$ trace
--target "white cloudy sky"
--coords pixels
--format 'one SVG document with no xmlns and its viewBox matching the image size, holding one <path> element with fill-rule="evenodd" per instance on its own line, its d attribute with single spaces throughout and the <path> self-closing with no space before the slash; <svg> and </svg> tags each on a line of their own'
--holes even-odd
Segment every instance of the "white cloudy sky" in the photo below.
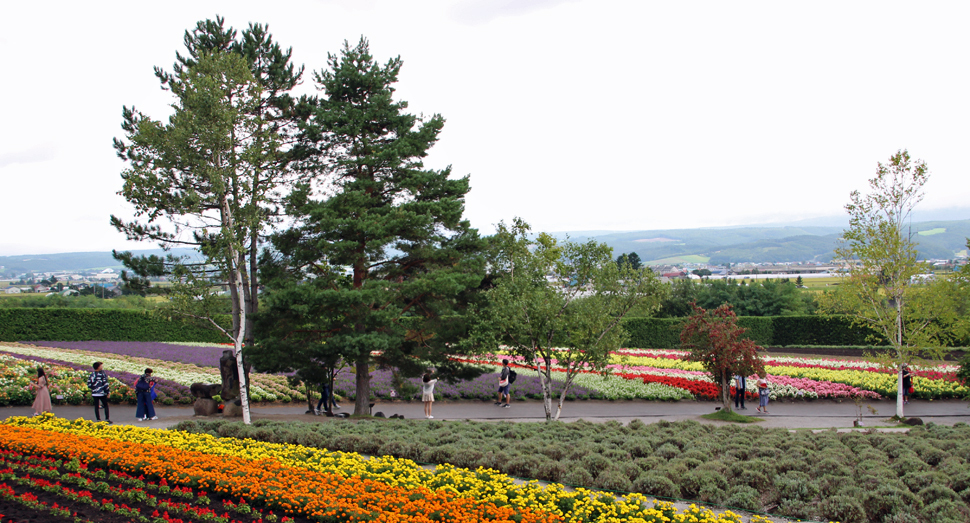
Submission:
<svg viewBox="0 0 970 523">
<path fill-rule="evenodd" d="M 447 120 L 443 136 L 427 163 L 434 168 L 452 164 L 457 175 L 472 175 L 466 215 L 485 233 L 497 222 L 521 215 L 538 230 L 626 230 L 762 223 L 840 214 L 851 190 L 863 188 L 878 164 L 903 147 L 927 162 L 932 173 L 924 208 L 967 206 L 970 132 L 970 32 L 966 28 L 970 6 L 967 2 L 860 2 L 527 0 L 317 1 L 289 2 L 5 2 L 0 9 L 3 18 L 0 147 L 0 255 L 154 247 L 149 244 L 129 244 L 108 223 L 109 215 L 130 213 L 118 192 L 122 167 L 110 144 L 119 135 L 122 105 L 134 105 L 158 118 L 165 117 L 169 94 L 159 90 L 152 66 L 171 67 L 185 30 L 218 14 L 239 30 L 251 22 L 267 23 L 278 42 L 293 47 L 295 62 L 312 70 L 324 68 L 327 54 L 365 35 L 380 61 L 399 54 L 405 62 L 397 94 L 416 112 L 441 113 Z M 313 90 L 308 74 L 302 90 Z"/>
</svg>

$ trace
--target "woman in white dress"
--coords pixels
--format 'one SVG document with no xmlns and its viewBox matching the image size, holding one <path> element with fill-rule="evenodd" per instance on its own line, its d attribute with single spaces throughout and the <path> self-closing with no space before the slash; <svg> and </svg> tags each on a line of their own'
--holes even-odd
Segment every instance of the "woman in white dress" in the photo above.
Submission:
<svg viewBox="0 0 970 523">
<path fill-rule="evenodd" d="M 434 400 L 434 392 L 433 394 L 434 387 L 438 380 L 431 378 L 431 374 L 427 373 L 423 375 L 422 394 L 422 400 L 424 403 L 424 410 L 427 419 L 433 419 L 432 411 L 432 407 Z"/>
</svg>

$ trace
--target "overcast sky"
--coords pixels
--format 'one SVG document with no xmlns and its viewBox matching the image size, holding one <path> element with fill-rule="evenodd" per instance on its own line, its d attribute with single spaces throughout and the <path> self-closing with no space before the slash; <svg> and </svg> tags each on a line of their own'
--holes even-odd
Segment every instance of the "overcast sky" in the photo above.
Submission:
<svg viewBox="0 0 970 523">
<path fill-rule="evenodd" d="M 448 122 L 426 165 L 437 168 L 452 164 L 455 175 L 472 175 L 465 216 L 486 234 L 496 222 L 521 216 L 540 231 L 684 228 L 788 221 L 841 214 L 852 189 L 864 190 L 877 165 L 903 147 L 928 163 L 931 173 L 923 208 L 967 207 L 970 131 L 969 2 L 669 2 L 586 0 L 522 0 L 197 2 L 4 2 L 0 10 L 6 26 L 0 36 L 3 61 L 0 139 L 0 255 L 152 248 L 153 244 L 130 244 L 108 224 L 110 214 L 131 214 L 120 195 L 122 163 L 113 153 L 111 138 L 121 135 L 121 106 L 133 105 L 156 118 L 166 118 L 170 94 L 159 89 L 152 66 L 171 68 L 187 28 L 220 14 L 239 31 L 252 22 L 268 24 L 272 34 L 308 72 L 325 67 L 327 55 L 365 35 L 380 62 L 399 54 L 405 62 L 396 92 L 415 113 L 441 113 Z M 308 73 L 300 92 L 315 90 Z"/>
</svg>

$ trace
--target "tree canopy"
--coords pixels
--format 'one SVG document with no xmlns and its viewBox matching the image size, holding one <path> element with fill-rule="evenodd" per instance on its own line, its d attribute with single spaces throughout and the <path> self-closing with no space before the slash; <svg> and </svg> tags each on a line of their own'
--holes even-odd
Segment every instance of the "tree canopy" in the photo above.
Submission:
<svg viewBox="0 0 970 523">
<path fill-rule="evenodd" d="M 881 363 L 897 369 L 897 416 L 903 417 L 902 366 L 921 356 L 941 358 L 948 326 L 954 322 L 954 308 L 943 287 L 933 282 L 921 282 L 917 276 L 930 272 L 925 261 L 919 260 L 916 245 L 905 228 L 913 209 L 923 198 L 923 188 L 930 175 L 925 163 L 919 160 L 913 161 L 907 151 L 902 150 L 891 156 L 887 164 L 878 163 L 876 176 L 869 180 L 870 193 L 852 192 L 846 208 L 851 225 L 843 232 L 843 242 L 836 250 L 836 256 L 849 270 L 835 292 L 823 294 L 821 304 L 827 312 L 848 314 L 859 325 L 873 328 L 891 343 L 891 351 L 876 356 Z"/>
<path fill-rule="evenodd" d="M 318 88 L 323 92 L 303 130 L 300 146 L 307 154 L 300 167 L 309 177 L 287 204 L 298 224 L 273 238 L 274 253 L 268 253 L 264 265 L 276 274 L 268 287 L 266 300 L 270 307 L 266 323 L 294 328 L 300 333 L 288 336 L 284 327 L 267 333 L 267 344 L 260 351 L 286 351 L 288 344 L 312 343 L 313 358 L 338 355 L 353 363 L 356 371 L 356 416 L 369 414 L 369 372 L 372 365 L 389 366 L 416 375 L 432 364 L 455 379 L 462 369 L 447 359 L 447 350 L 464 328 L 459 314 L 465 295 L 480 285 L 484 269 L 481 238 L 463 217 L 465 195 L 469 189 L 468 177 L 452 177 L 450 167 L 438 170 L 424 168 L 423 161 L 442 129 L 445 120 L 438 114 L 425 118 L 406 113 L 407 103 L 392 98 L 402 63 L 397 57 L 382 65 L 375 61 L 364 38 L 355 47 L 345 43 L 339 55 L 329 55 L 327 69 L 313 73 Z"/>
<path fill-rule="evenodd" d="M 684 356 L 685 360 L 701 363 L 721 390 L 722 408 L 730 412 L 731 405 L 730 383 L 734 375 L 750 376 L 754 374 L 761 375 L 765 372 L 763 358 L 757 353 L 761 349 L 750 339 L 741 337 L 745 330 L 737 325 L 737 318 L 730 305 L 722 305 L 712 310 L 707 310 L 694 304 L 692 314 L 688 318 L 681 332 L 681 348 L 689 353 Z"/>
<path fill-rule="evenodd" d="M 560 242 L 545 232 L 530 240 L 528 224 L 518 219 L 510 227 L 501 222 L 493 241 L 501 253 L 498 283 L 486 292 L 487 307 L 478 326 L 479 336 L 492 339 L 491 346 L 505 345 L 510 351 L 522 357 L 529 366 L 537 371 L 542 386 L 546 419 L 558 419 L 570 386 L 578 373 L 589 370 L 604 371 L 610 360 L 610 352 L 620 348 L 627 336 L 620 320 L 634 308 L 646 315 L 657 309 L 666 289 L 649 269 L 634 270 L 630 263 L 616 263 L 612 258 L 612 248 L 592 241 L 586 243 Z M 554 372 L 565 374 L 554 415 L 552 406 Z"/>
</svg>

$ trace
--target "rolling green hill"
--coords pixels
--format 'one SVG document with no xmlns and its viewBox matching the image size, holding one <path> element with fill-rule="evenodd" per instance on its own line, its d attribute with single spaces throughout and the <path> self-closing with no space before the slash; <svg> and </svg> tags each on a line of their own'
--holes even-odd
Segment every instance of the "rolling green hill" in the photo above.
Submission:
<svg viewBox="0 0 970 523">
<path fill-rule="evenodd" d="M 644 260 L 654 264 L 671 263 L 702 263 L 705 258 L 712 264 L 759 262 L 777 263 L 806 261 L 827 262 L 831 260 L 843 227 L 797 227 L 755 227 L 607 232 L 586 233 L 582 232 L 567 233 L 574 241 L 585 241 L 592 238 L 610 245 L 616 254 L 635 252 Z M 966 249 L 967 239 L 970 235 L 970 220 L 954 221 L 932 221 L 913 223 L 909 232 L 918 244 L 921 256 L 930 259 L 951 259 Z"/>
</svg>

